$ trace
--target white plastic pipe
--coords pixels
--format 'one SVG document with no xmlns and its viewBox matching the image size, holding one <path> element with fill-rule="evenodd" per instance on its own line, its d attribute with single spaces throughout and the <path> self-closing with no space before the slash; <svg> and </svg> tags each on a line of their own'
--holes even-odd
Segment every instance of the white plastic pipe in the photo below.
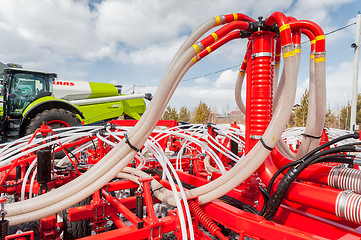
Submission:
<svg viewBox="0 0 361 240">
<path fill-rule="evenodd" d="M 80 106 L 94 104 L 110 102 L 115 102 L 120 101 L 133 99 L 144 98 L 150 94 L 151 93 L 143 93 L 141 94 L 132 94 L 120 96 L 116 96 L 99 98 L 97 98 L 87 99 L 68 101 L 74 105 L 76 105 Z"/>
</svg>

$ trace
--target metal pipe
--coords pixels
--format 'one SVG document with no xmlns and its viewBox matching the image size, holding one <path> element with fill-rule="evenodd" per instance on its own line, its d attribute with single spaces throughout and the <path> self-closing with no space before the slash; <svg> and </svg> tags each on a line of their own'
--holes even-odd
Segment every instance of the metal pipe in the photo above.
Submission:
<svg viewBox="0 0 361 240">
<path fill-rule="evenodd" d="M 72 104 L 81 106 L 84 105 L 96 104 L 100 103 L 111 102 L 121 101 L 125 100 L 142 98 L 151 99 L 151 93 L 144 93 L 140 94 L 133 94 L 120 96 L 116 96 L 99 98 L 87 99 L 70 101 Z"/>
</svg>

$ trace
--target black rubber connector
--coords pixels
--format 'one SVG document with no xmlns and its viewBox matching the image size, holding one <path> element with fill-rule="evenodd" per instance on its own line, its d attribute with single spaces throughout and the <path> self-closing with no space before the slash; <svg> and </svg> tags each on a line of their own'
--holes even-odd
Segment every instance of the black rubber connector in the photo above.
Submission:
<svg viewBox="0 0 361 240">
<path fill-rule="evenodd" d="M 260 141 L 264 148 L 265 148 L 270 151 L 271 151 L 274 149 L 270 147 L 264 142 L 265 141 L 261 138 L 260 137 Z"/>
<path fill-rule="evenodd" d="M 125 141 L 126 145 L 127 143 L 129 147 L 135 151 L 138 152 L 141 150 L 135 147 L 135 146 L 130 143 L 129 139 L 127 134 L 124 134 Z"/>
<path fill-rule="evenodd" d="M 315 136 L 304 133 L 302 134 L 300 134 L 306 137 L 309 137 L 315 139 L 320 139 L 322 136 L 323 135 L 319 136 Z"/>
</svg>

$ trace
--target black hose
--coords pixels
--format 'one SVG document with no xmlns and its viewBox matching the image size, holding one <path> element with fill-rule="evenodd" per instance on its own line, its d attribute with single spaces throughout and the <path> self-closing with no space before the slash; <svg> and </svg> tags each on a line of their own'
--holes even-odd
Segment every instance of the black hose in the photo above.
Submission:
<svg viewBox="0 0 361 240">
<path fill-rule="evenodd" d="M 351 134 L 347 134 L 334 139 L 324 144 L 319 146 L 311 151 L 301 158 L 301 159 L 305 159 L 309 157 L 319 151 L 334 144 L 343 140 L 351 138 L 358 139 L 359 139 L 359 132 L 355 132 Z"/>
<path fill-rule="evenodd" d="M 297 166 L 292 166 L 286 173 L 282 179 L 277 187 L 277 189 L 270 199 L 267 204 L 266 209 L 262 215 L 268 220 L 272 219 L 277 211 L 277 210 L 285 196 L 288 190 L 291 185 L 303 170 L 314 162 L 317 162 L 318 159 L 326 155 L 331 154 L 343 152 L 353 152 L 356 150 L 356 146 L 352 145 L 348 145 L 346 146 L 341 146 L 325 150 L 321 152 L 315 153 L 320 150 L 313 151 L 315 152 L 310 155 L 308 154 L 303 158 L 298 161 L 295 161 Z M 316 149 L 322 149 L 328 146 L 325 144 Z M 339 141 L 343 140 L 343 136 L 337 139 Z M 336 158 L 338 157 L 333 156 L 333 160 L 340 160 Z M 270 192 L 272 187 L 269 183 L 269 190 Z M 283 168 L 283 170 L 287 169 L 288 166 Z M 349 134 L 349 136 L 354 136 L 354 134 Z M 279 171 L 278 170 L 279 174 L 283 171 Z M 276 179 L 277 176 L 273 178 Z"/>
</svg>

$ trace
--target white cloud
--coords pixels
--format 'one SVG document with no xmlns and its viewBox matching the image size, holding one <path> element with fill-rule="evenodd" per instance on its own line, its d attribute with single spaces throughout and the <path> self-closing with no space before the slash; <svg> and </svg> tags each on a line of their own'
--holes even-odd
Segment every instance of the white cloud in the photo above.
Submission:
<svg viewBox="0 0 361 240">
<path fill-rule="evenodd" d="M 194 80 L 194 81 L 196 85 L 200 86 L 204 86 L 208 85 L 209 81 L 209 79 L 204 77 L 201 77 Z"/>
<path fill-rule="evenodd" d="M 343 62 L 337 67 L 331 67 L 326 69 L 327 73 L 326 78 L 327 98 L 327 102 L 331 107 L 336 108 L 341 107 L 348 102 L 347 101 L 351 100 L 352 90 L 353 68 L 353 62 Z M 360 82 L 359 84 L 358 89 L 360 89 Z M 360 72 L 360 67 L 359 70 Z"/>
<path fill-rule="evenodd" d="M 353 62 L 342 62 L 336 67 L 327 67 L 326 72 L 326 87 L 327 107 L 331 107 L 333 109 L 337 110 L 351 100 L 352 89 L 353 69 Z M 299 103 L 302 96 L 306 88 L 309 89 L 308 84 L 309 79 L 307 79 L 297 86 L 296 100 L 294 102 Z M 361 89 L 360 82 L 359 84 L 358 89 Z"/>
<path fill-rule="evenodd" d="M 306 19 L 311 20 L 321 26 L 328 25 L 332 20 L 329 14 L 330 11 L 335 11 L 341 6 L 347 3 L 353 2 L 355 0 L 316 0 L 318 1 L 312 0 L 298 0 L 295 5 L 290 12 L 290 14 L 298 19 Z"/>
<path fill-rule="evenodd" d="M 215 86 L 218 88 L 230 88 L 234 89 L 236 81 L 238 75 L 238 71 L 229 70 L 225 70 L 227 71 L 222 72 L 215 82 Z"/>
<path fill-rule="evenodd" d="M 108 0 L 93 4 L 94 8 L 90 9 L 86 0 L 64 0 L 55 2 L 43 0 L 32 1 L 28 0 L 4 0 L 0 12 L 0 31 L 5 38 L 0 39 L 1 46 L 7 46 L 1 56 L 8 59 L 14 56 L 21 61 L 30 57 L 48 54 L 56 55 L 60 62 L 70 59 L 82 59 L 88 61 L 95 61 L 107 57 L 117 59 L 121 56 L 135 64 L 144 63 L 163 63 L 172 58 L 167 55 L 172 56 L 186 36 L 204 21 L 217 15 L 235 12 L 237 9 L 244 13 L 254 11 L 264 5 L 265 0 L 256 4 L 251 0 L 244 1 L 241 6 L 237 0 L 213 1 L 207 4 L 207 11 L 199 11 L 205 7 L 204 1 L 199 0 L 189 1 L 143 1 L 139 0 L 129 1 Z M 291 0 L 285 2 L 277 1 L 270 6 L 262 8 L 261 12 L 267 13 L 280 8 L 290 6 Z M 229 54 L 236 51 L 228 51 Z M 227 52 L 224 56 L 230 56 Z"/>
<path fill-rule="evenodd" d="M 90 9 L 87 0 L 65 0 L 59 1 L 37 0 L 2 0 L 0 11 L 0 31 L 2 35 L 0 39 L 0 61 L 21 63 L 24 67 L 47 71 L 56 71 L 65 78 L 71 79 L 82 78 L 88 74 L 90 66 L 94 66 L 95 71 L 102 71 L 99 61 L 105 59 L 115 65 L 119 64 L 122 68 L 135 69 L 140 72 L 147 68 L 152 73 L 166 67 L 185 38 L 203 22 L 217 15 L 239 12 L 256 18 L 261 15 L 265 17 L 275 11 L 283 11 L 288 15 L 301 19 L 310 19 L 324 28 L 325 32 L 347 24 L 335 22 L 330 13 L 336 12 L 339 7 L 351 2 L 353 0 L 300 0 L 296 1 L 288 0 L 261 1 L 245 0 L 241 3 L 237 0 L 218 0 L 206 2 L 201 0 L 171 1 L 154 0 L 150 1 L 135 0 L 131 1 L 121 0 L 106 0 L 95 3 L 94 8 Z M 197 104 L 200 99 L 205 99 L 215 106 L 226 105 L 234 106 L 234 87 L 238 71 L 229 70 L 222 73 L 215 82 L 205 78 L 195 80 L 195 87 L 179 87 L 172 101 L 178 101 L 182 104 L 192 100 Z M 201 66 L 203 74 L 241 63 L 245 52 L 246 45 L 245 40 L 236 40 L 219 49 L 201 62 L 211 62 Z M 346 98 L 342 91 L 350 87 L 343 83 L 341 91 L 339 79 L 349 79 L 352 72 L 350 64 L 345 63 L 336 68 L 328 69 L 328 102 L 339 102 Z M 327 43 L 336 43 L 340 40 L 346 41 L 347 35 L 354 39 L 354 27 L 334 34 Z M 134 70 L 129 70 L 129 74 L 120 78 L 139 85 L 149 85 L 149 79 L 130 76 Z M 105 73 L 102 82 L 116 78 Z M 149 78 L 162 78 L 163 72 L 157 72 Z M 303 92 L 305 86 L 299 86 L 298 95 Z M 355 20 L 347 18 L 349 23 Z"/>
</svg>

